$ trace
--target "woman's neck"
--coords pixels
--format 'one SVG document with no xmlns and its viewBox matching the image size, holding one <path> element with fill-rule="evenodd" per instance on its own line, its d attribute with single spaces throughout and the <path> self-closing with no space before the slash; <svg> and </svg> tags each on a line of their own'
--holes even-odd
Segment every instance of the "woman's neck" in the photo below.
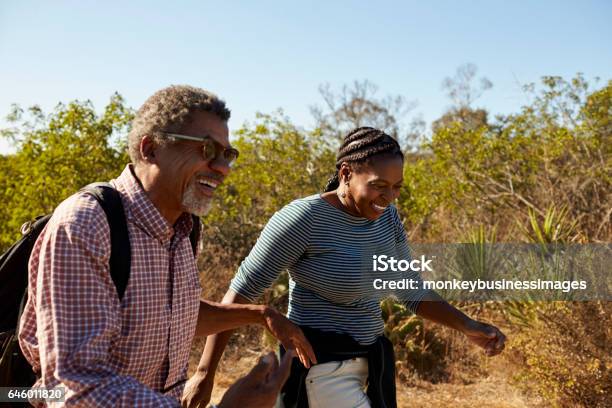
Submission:
<svg viewBox="0 0 612 408">
<path fill-rule="evenodd" d="M 333 190 L 328 192 L 321 194 L 321 198 L 323 199 L 333 206 L 348 214 L 353 216 L 360 217 L 361 215 L 357 212 L 353 200 L 348 196 L 342 200 L 337 193 L 337 190 Z"/>
</svg>

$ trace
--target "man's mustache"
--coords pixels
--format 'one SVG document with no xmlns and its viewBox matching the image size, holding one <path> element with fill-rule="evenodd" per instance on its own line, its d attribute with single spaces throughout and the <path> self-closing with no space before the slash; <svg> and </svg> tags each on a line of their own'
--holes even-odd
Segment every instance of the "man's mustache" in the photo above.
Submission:
<svg viewBox="0 0 612 408">
<path fill-rule="evenodd" d="M 215 180 L 221 182 L 223 181 L 225 177 L 222 175 L 217 173 L 213 173 L 199 172 L 201 173 L 196 173 L 195 177 L 198 178 L 207 178 Z"/>
</svg>

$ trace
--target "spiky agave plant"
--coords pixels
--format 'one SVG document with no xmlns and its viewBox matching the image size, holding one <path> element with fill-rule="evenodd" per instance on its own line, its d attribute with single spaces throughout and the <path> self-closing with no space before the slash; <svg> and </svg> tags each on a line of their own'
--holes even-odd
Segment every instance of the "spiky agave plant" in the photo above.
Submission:
<svg viewBox="0 0 612 408">
<path fill-rule="evenodd" d="M 516 221 L 526 243 L 537 245 L 537 249 L 529 248 L 521 263 L 523 270 L 520 274 L 522 278 L 530 280 L 536 278 L 553 281 L 572 279 L 574 269 L 567 263 L 572 261 L 566 253 L 567 244 L 574 241 L 577 237 L 576 230 L 578 220 L 569 221 L 569 212 L 565 206 L 558 209 L 554 204 L 549 206 L 543 216 L 539 216 L 531 207 L 527 211 L 527 228 L 522 222 Z M 550 308 L 556 308 L 558 304 L 541 301 L 546 294 L 525 292 L 520 300 L 509 300 L 504 308 L 508 318 L 516 324 L 524 326 L 530 326 Z M 572 300 L 574 296 L 572 292 L 562 293 L 552 293 L 554 299 L 567 301 Z"/>
<path fill-rule="evenodd" d="M 541 219 L 535 211 L 531 208 L 528 209 L 528 215 L 529 227 L 525 228 L 522 223 L 518 224 L 523 232 L 524 238 L 529 242 L 543 245 L 555 243 L 566 243 L 573 242 L 577 238 L 576 229 L 578 223 L 578 219 L 569 222 L 569 212 L 566 206 L 563 206 L 558 210 L 554 204 L 549 206 L 544 215 Z"/>
</svg>

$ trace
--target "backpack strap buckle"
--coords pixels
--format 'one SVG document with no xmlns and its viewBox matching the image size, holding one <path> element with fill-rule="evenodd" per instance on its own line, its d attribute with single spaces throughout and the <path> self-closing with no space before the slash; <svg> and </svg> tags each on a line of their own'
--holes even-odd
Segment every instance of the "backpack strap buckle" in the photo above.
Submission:
<svg viewBox="0 0 612 408">
<path fill-rule="evenodd" d="M 31 220 L 26 222 L 21 226 L 20 231 L 24 236 L 26 235 L 32 230 L 33 220 Z"/>
</svg>

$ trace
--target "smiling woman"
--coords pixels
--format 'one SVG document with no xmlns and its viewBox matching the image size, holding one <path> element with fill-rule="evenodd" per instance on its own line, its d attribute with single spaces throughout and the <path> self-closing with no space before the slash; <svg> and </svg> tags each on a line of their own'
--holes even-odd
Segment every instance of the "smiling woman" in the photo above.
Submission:
<svg viewBox="0 0 612 408">
<path fill-rule="evenodd" d="M 325 191 L 327 193 L 335 190 L 334 194 L 324 194 L 322 197 L 331 204 L 342 210 L 356 216 L 374 220 L 381 216 L 392 201 L 398 198 L 403 179 L 403 163 L 404 157 L 397 141 L 380 130 L 368 127 L 362 127 L 354 130 L 347 135 L 339 151 L 336 164 L 337 170 L 328 182 Z"/>
<path fill-rule="evenodd" d="M 504 335 L 492 326 L 472 320 L 432 292 L 424 289 L 418 272 L 413 270 L 403 272 L 394 267 L 384 271 L 372 271 L 372 257 L 383 254 L 391 259 L 411 260 L 405 231 L 397 211 L 392 203 L 398 196 L 403 180 L 403 154 L 396 140 L 379 129 L 364 127 L 353 130 L 346 136 L 337 156 L 336 168 L 323 193 L 295 200 L 276 213 L 268 222 L 252 250 L 240 266 L 223 300 L 227 303 L 254 303 L 285 269 L 290 273 L 288 318 L 300 327 L 312 345 L 316 358 L 315 365 L 294 363 L 291 374 L 282 391 L 282 405 L 286 407 L 396 407 L 393 346 L 385 336 L 380 304 L 382 298 L 393 295 L 412 312 L 461 331 L 490 355 L 500 353 L 504 346 Z M 188 383 L 188 389 L 211 390 L 217 363 L 229 338 L 229 333 L 208 337 L 198 371 L 206 373 L 198 383 Z M 415 283 L 406 288 L 373 289 L 373 282 L 378 278 L 393 280 L 407 279 Z M 286 339 L 282 346 L 292 348 L 291 339 Z M 204 394 L 200 399 L 209 400 Z"/>
</svg>

